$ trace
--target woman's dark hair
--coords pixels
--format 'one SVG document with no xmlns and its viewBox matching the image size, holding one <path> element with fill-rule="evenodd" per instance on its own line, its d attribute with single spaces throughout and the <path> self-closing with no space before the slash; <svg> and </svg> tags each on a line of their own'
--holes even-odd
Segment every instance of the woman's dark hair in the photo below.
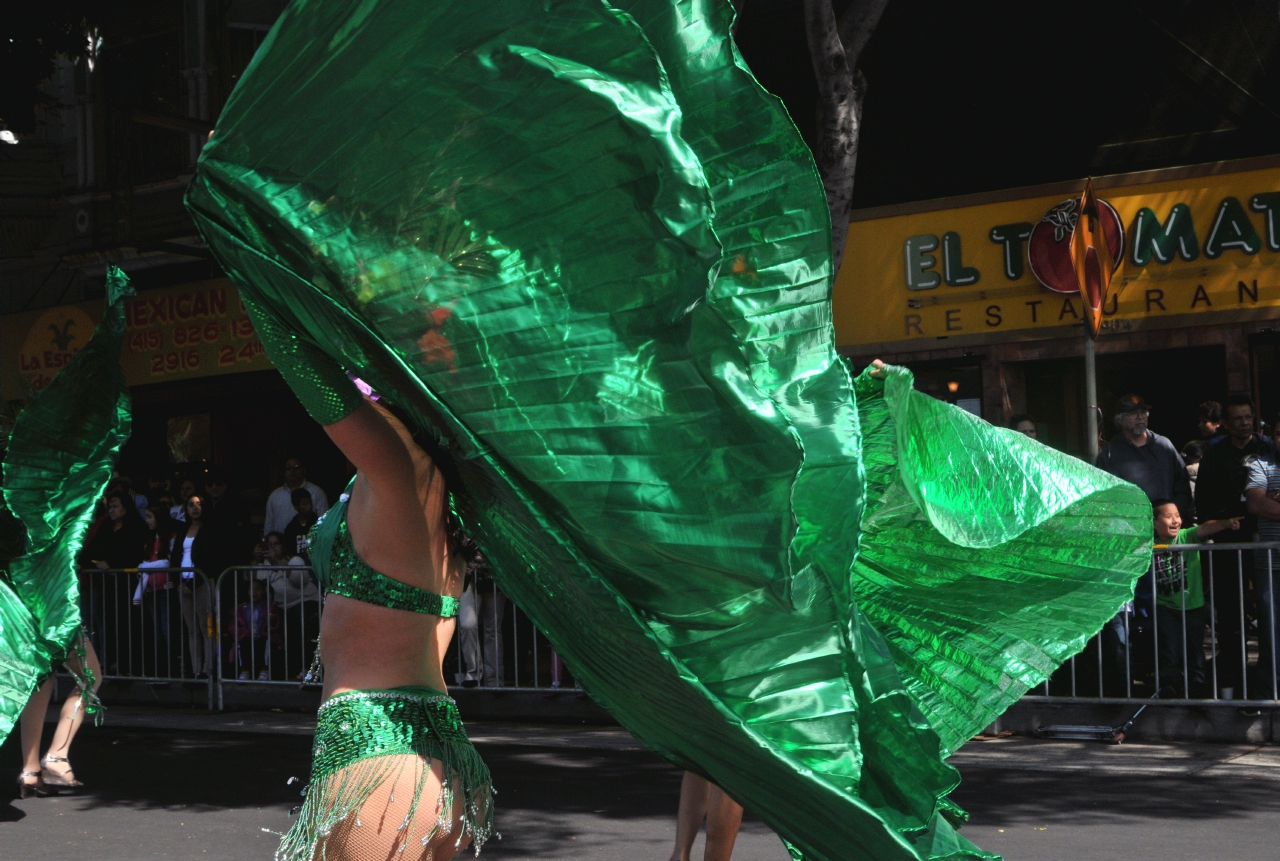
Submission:
<svg viewBox="0 0 1280 861">
<path fill-rule="evenodd" d="M 147 510 L 152 513 L 156 523 L 155 533 L 162 538 L 162 541 L 167 540 L 173 533 L 175 525 L 169 513 L 169 507 L 162 504 L 150 504 Z"/>
<path fill-rule="evenodd" d="M 1025 421 L 1032 422 L 1034 425 L 1034 421 L 1027 413 L 1022 413 L 1018 414 L 1014 414 L 1009 421 L 1009 429 L 1017 429 L 1018 425 Z"/>
<path fill-rule="evenodd" d="M 1185 459 L 1195 458 L 1197 461 L 1202 460 L 1207 452 L 1208 448 L 1207 444 L 1201 440 L 1190 440 L 1183 448 L 1181 453 Z"/>
</svg>

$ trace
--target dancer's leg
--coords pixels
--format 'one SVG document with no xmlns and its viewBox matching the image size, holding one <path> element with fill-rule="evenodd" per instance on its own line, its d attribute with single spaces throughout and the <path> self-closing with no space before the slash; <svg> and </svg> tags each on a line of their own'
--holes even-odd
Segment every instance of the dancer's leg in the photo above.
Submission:
<svg viewBox="0 0 1280 861">
<path fill-rule="evenodd" d="M 709 796 L 711 785 L 707 780 L 693 773 L 685 772 L 682 782 L 677 817 L 677 826 L 675 846 L 669 861 L 689 861 L 692 847 L 703 821 L 707 817 Z"/>
<path fill-rule="evenodd" d="M 21 746 L 23 761 L 22 770 L 26 772 L 36 772 L 23 780 L 34 785 L 38 780 L 40 769 L 40 747 L 47 709 L 52 694 L 53 679 L 51 675 L 32 695 L 20 716 L 20 728 Z"/>
<path fill-rule="evenodd" d="M 706 844 L 704 854 L 704 861 L 728 861 L 731 857 L 741 823 L 743 812 L 743 808 L 713 783 L 709 788 L 707 807 L 706 830 Z"/>
<path fill-rule="evenodd" d="M 83 722 L 85 714 L 82 700 L 77 690 L 67 697 L 61 710 L 61 714 L 46 756 L 67 759 L 72 741 Z M 98 657 L 91 642 L 85 640 L 85 663 L 94 680 L 94 693 L 101 686 L 102 674 Z M 55 762 L 44 766 L 49 770 L 68 779 L 74 779 L 73 770 L 68 762 Z M 79 657 L 73 653 L 66 662 L 78 677 L 86 676 L 85 669 L 81 666 Z"/>
</svg>

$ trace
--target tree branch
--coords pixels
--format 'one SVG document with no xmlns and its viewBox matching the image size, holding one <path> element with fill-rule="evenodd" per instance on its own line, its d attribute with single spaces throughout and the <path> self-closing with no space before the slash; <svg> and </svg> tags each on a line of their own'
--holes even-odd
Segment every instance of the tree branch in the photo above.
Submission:
<svg viewBox="0 0 1280 861">
<path fill-rule="evenodd" d="M 876 27 L 889 0 L 853 0 L 840 18 L 838 32 L 848 62 L 851 68 L 856 68 L 860 60 L 860 56 Z"/>
<path fill-rule="evenodd" d="M 804 0 L 804 14 L 807 39 L 810 57 L 815 77 L 821 90 L 825 78 L 834 70 L 833 63 L 845 63 L 844 50 L 838 34 L 838 25 L 830 0 Z"/>
<path fill-rule="evenodd" d="M 833 274 L 840 268 L 847 234 L 865 84 L 861 75 L 854 67 L 841 40 L 832 0 L 804 0 L 805 25 L 811 60 L 819 92 L 814 157 L 823 181 L 831 219 L 832 235 Z M 857 0 L 863 3 L 883 2 L 883 0 Z"/>
</svg>

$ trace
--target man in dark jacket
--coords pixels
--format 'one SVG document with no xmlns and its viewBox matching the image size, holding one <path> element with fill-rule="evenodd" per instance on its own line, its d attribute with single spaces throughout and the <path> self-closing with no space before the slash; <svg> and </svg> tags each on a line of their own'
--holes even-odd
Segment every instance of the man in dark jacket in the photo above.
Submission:
<svg viewBox="0 0 1280 861">
<path fill-rule="evenodd" d="M 1114 418 L 1117 433 L 1113 440 L 1099 451 L 1096 467 L 1141 487 L 1150 500 L 1174 500 L 1185 523 L 1193 522 L 1194 508 L 1189 475 L 1184 460 L 1167 438 L 1148 429 L 1148 421 L 1151 408 L 1139 395 L 1127 394 L 1117 402 Z M 1143 663 L 1152 645 L 1150 635 L 1154 604 L 1150 577 L 1138 580 L 1135 596 L 1135 617 L 1126 625 L 1125 610 L 1110 621 L 1102 632 L 1105 689 L 1108 695 L 1123 695 L 1128 689 L 1127 668 Z M 1126 658 L 1126 650 L 1132 648 L 1142 655 Z"/>
<path fill-rule="evenodd" d="M 1250 457 L 1271 455 L 1275 449 L 1270 439 L 1255 433 L 1255 415 L 1251 400 L 1245 395 L 1233 395 L 1225 402 L 1223 427 L 1227 434 L 1210 446 L 1200 466 L 1196 486 L 1195 501 L 1199 522 L 1217 519 L 1244 518 L 1239 537 L 1227 540 L 1248 541 L 1257 529 L 1257 518 L 1249 514 L 1243 494 L 1246 482 L 1246 462 Z M 1252 552 L 1245 553 L 1242 558 L 1234 551 L 1214 551 L 1202 566 L 1212 571 L 1211 590 L 1204 598 L 1213 602 L 1218 647 L 1215 670 L 1219 689 L 1232 688 L 1234 697 L 1241 697 L 1244 659 L 1241 649 L 1241 580 L 1247 582 L 1253 570 Z"/>
<path fill-rule="evenodd" d="M 1111 442 L 1101 449 L 1095 465 L 1105 471 L 1138 485 L 1150 499 L 1171 499 L 1176 503 L 1185 523 L 1193 522 L 1194 506 L 1185 462 L 1169 439 L 1149 430 L 1148 421 L 1151 408 L 1141 397 L 1129 393 L 1118 400 L 1114 421 L 1118 432 Z"/>
</svg>

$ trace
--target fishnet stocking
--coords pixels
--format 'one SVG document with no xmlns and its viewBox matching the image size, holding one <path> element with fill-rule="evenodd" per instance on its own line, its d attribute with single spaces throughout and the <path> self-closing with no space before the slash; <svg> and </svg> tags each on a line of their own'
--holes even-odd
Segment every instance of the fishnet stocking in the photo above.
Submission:
<svg viewBox="0 0 1280 861">
<path fill-rule="evenodd" d="M 347 817 L 317 848 L 314 861 L 448 861 L 470 843 L 468 836 L 456 850 L 454 845 L 462 831 L 463 794 L 460 785 L 455 792 L 455 802 L 448 832 L 442 830 L 424 847 L 420 839 L 432 830 L 440 816 L 439 810 L 443 770 L 440 762 L 408 753 L 381 758 L 393 769 L 391 775 L 376 788 L 358 813 Z M 404 824 L 414 801 L 414 793 L 429 762 L 430 773 L 423 782 L 414 817 Z"/>
</svg>

